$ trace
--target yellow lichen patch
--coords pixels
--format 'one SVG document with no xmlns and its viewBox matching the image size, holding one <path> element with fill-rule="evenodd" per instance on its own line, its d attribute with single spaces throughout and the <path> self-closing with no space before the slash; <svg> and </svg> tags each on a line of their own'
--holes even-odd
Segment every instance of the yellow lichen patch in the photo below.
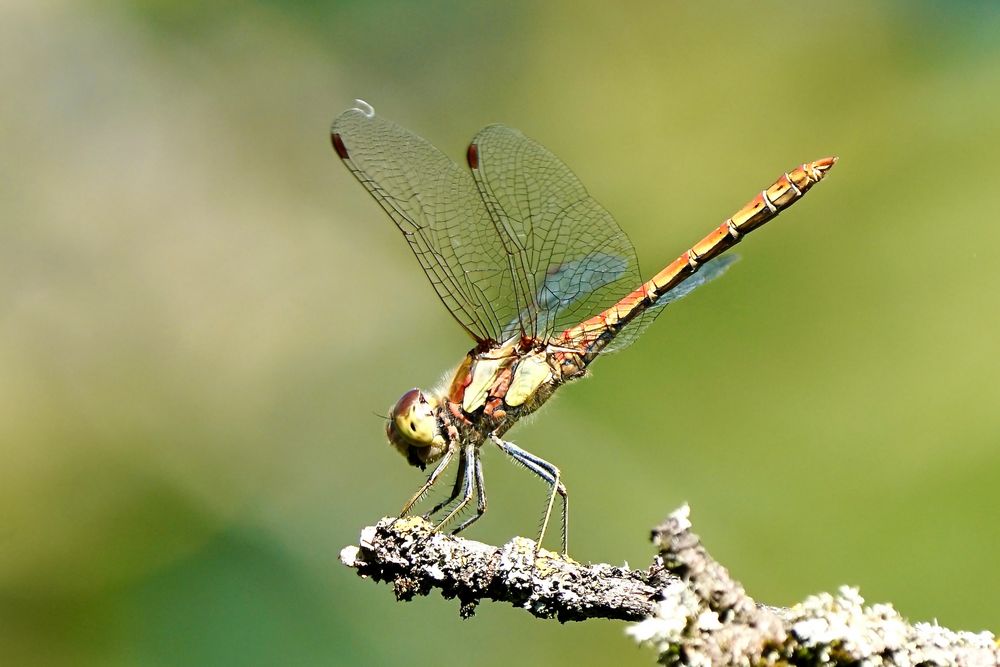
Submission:
<svg viewBox="0 0 1000 667">
<path fill-rule="evenodd" d="M 520 536 L 515 536 L 510 541 L 514 552 L 534 555 L 535 543 L 530 539 Z"/>
<path fill-rule="evenodd" d="M 408 532 L 420 529 L 426 531 L 434 527 L 420 516 L 414 515 L 395 519 L 393 523 L 393 529 L 397 532 Z"/>
<path fill-rule="evenodd" d="M 583 566 L 580 562 L 571 557 L 567 554 L 558 554 L 559 559 L 564 562 L 576 566 Z"/>
<path fill-rule="evenodd" d="M 511 406 L 519 406 L 525 403 L 536 391 L 541 385 L 551 379 L 552 373 L 544 353 L 538 352 L 521 359 L 515 370 L 512 382 L 506 393 L 505 402 Z"/>
<path fill-rule="evenodd" d="M 540 547 L 534 559 L 534 567 L 539 576 L 544 577 L 556 575 L 564 571 L 567 563 L 572 561 L 563 557 L 562 555 Z"/>
</svg>

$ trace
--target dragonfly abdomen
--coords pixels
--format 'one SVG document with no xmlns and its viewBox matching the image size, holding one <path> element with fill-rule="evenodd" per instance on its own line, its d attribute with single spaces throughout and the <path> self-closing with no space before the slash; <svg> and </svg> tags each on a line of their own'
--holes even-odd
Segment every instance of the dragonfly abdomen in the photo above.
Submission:
<svg viewBox="0 0 1000 667">
<path fill-rule="evenodd" d="M 814 185 L 819 182 L 836 161 L 833 156 L 802 165 L 786 173 L 748 202 L 729 218 L 641 287 L 648 297 L 640 307 L 650 305 L 693 274 L 706 262 L 716 257 L 742 240 L 743 236 L 767 223 L 798 200 Z"/>
<path fill-rule="evenodd" d="M 741 241 L 743 236 L 765 224 L 797 201 L 814 185 L 820 181 L 838 158 L 828 157 L 812 162 L 803 164 L 784 174 L 711 232 L 646 282 L 601 313 L 564 332 L 561 338 L 565 344 L 579 346 L 588 364 L 607 346 L 622 329 L 667 294 L 693 275 L 706 263 Z"/>
</svg>

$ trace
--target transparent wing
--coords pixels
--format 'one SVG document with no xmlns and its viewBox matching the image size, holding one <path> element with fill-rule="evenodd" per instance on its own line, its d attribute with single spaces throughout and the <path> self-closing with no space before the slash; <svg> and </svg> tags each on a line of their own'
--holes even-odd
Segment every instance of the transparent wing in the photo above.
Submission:
<svg viewBox="0 0 1000 667">
<path fill-rule="evenodd" d="M 568 167 L 548 150 L 517 131 L 500 125 L 492 125 L 479 132 L 469 148 L 469 162 L 475 181 L 502 245 L 498 252 L 508 270 L 513 300 L 503 333 L 519 331 L 527 336 L 545 338 L 602 311 L 639 284 L 639 271 L 633 246 L 609 213 L 595 201 Z"/>
<path fill-rule="evenodd" d="M 495 124 L 482 130 L 469 146 L 468 159 L 473 175 L 453 162 L 428 142 L 378 115 L 360 101 L 363 108 L 350 109 L 335 120 L 332 130 L 334 146 L 342 160 L 399 227 L 441 300 L 460 324 L 477 340 L 503 341 L 513 335 L 546 338 L 608 307 L 640 281 L 633 245 L 608 212 L 592 199 L 570 169 L 549 151 L 515 130 Z"/>
<path fill-rule="evenodd" d="M 357 103 L 368 108 L 354 108 L 343 113 L 334 121 L 331 131 L 334 148 L 345 164 L 398 226 L 439 297 L 457 321 L 478 341 L 489 339 L 499 341 L 506 325 L 516 314 L 512 275 L 501 239 L 468 170 L 458 165 L 425 140 L 376 114 L 366 104 Z"/>
<path fill-rule="evenodd" d="M 619 351 L 632 344 L 645 330 L 664 310 L 667 305 L 686 296 L 699 287 L 724 274 L 730 265 L 739 259 L 739 255 L 729 255 L 716 258 L 704 264 L 697 273 L 664 294 L 638 317 L 625 326 L 603 351 L 605 353 Z"/>
<path fill-rule="evenodd" d="M 549 320 L 554 320 L 557 314 L 574 305 L 579 299 L 620 278 L 628 270 L 628 260 L 603 253 L 594 253 L 583 258 L 550 268 L 535 298 L 526 311 L 522 311 L 517 318 L 512 319 L 504 330 L 505 338 L 520 331 L 522 322 L 538 321 L 541 327 Z"/>
</svg>

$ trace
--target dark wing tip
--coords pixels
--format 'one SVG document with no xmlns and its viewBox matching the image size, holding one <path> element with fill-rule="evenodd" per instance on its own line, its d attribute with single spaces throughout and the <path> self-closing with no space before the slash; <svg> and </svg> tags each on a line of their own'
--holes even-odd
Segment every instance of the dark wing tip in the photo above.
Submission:
<svg viewBox="0 0 1000 667">
<path fill-rule="evenodd" d="M 335 151 L 342 160 L 346 160 L 349 159 L 349 153 L 339 133 L 331 132 L 331 142 Z"/>
<path fill-rule="evenodd" d="M 467 150 L 467 155 L 466 155 L 468 164 L 471 169 L 478 169 L 479 160 L 478 149 L 478 145 L 475 143 L 471 143 Z"/>
</svg>

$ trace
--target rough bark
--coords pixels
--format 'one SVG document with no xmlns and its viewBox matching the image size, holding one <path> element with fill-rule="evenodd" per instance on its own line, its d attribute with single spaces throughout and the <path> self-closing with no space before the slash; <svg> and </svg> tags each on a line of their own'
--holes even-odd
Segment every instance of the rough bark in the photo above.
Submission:
<svg viewBox="0 0 1000 667">
<path fill-rule="evenodd" d="M 554 618 L 562 622 L 601 618 L 636 621 L 627 631 L 635 640 L 655 646 L 662 664 L 681 665 L 823 664 L 830 665 L 970 665 L 988 667 L 1000 666 L 1000 647 L 992 633 L 955 632 L 930 623 L 909 623 L 888 604 L 867 605 L 855 589 L 844 587 L 835 595 L 820 593 L 790 608 L 773 608 L 756 603 L 707 551 L 692 531 L 685 505 L 654 530 L 651 537 L 659 552 L 648 570 L 630 570 L 605 564 L 583 564 L 536 547 L 534 541 L 517 537 L 500 548 L 435 532 L 421 518 L 384 519 L 362 531 L 360 545 L 343 548 L 340 560 L 361 576 L 392 583 L 398 600 L 408 600 L 438 589 L 445 598 L 459 598 L 461 617 L 470 618 L 481 600 L 507 602 L 542 618 Z"/>
<path fill-rule="evenodd" d="M 438 588 L 444 597 L 460 599 L 462 617 L 470 617 L 481 599 L 501 601 L 524 608 L 537 617 L 566 621 L 598 618 L 641 620 L 654 612 L 658 597 L 657 576 L 604 564 L 584 565 L 545 550 L 535 553 L 535 542 L 517 537 L 500 548 L 435 532 L 431 525 L 417 516 L 398 520 L 387 518 L 361 532 L 360 546 L 342 549 L 340 561 L 356 569 L 360 576 L 393 583 L 397 600 L 408 600 Z"/>
</svg>

